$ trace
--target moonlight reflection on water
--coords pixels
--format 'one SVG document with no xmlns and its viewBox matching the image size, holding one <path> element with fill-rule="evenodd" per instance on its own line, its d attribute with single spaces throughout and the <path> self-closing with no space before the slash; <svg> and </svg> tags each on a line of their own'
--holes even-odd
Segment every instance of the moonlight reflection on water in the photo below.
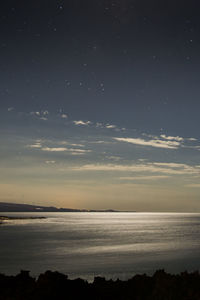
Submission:
<svg viewBox="0 0 200 300">
<path fill-rule="evenodd" d="M 166 213 L 42 213 L 43 219 L 36 219 L 36 217 L 41 217 L 41 213 L 7 213 L 6 215 L 19 218 L 10 220 L 1 226 L 0 271 L 8 273 L 17 273 L 21 269 L 28 269 L 34 274 L 39 274 L 47 269 L 56 270 L 67 274 L 73 278 L 80 276 L 90 280 L 95 275 L 100 275 L 113 278 L 119 277 L 125 279 L 136 273 L 146 272 L 151 275 L 157 268 L 164 268 L 168 271 L 177 273 L 186 269 L 191 270 L 195 270 L 199 268 L 200 232 L 200 214 Z"/>
</svg>

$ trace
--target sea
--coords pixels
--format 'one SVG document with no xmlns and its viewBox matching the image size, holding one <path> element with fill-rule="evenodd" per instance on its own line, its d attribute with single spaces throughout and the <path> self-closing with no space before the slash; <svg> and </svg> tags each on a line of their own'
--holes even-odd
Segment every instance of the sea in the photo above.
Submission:
<svg viewBox="0 0 200 300">
<path fill-rule="evenodd" d="M 47 217 L 43 219 L 27 219 L 9 220 L 0 225 L 0 273 L 16 275 L 21 270 L 30 270 L 32 276 L 36 277 L 47 270 L 58 271 L 68 275 L 72 279 L 80 277 L 91 282 L 96 275 L 116 280 L 118 278 L 125 280 L 137 274 L 145 273 L 151 275 L 158 269 L 164 269 L 168 272 L 175 274 L 186 270 L 190 272 L 200 269 L 200 213 L 118 213 L 102 212 L 44 213 L 38 213 L 0 213 L 2 215 L 17 217 Z"/>
</svg>

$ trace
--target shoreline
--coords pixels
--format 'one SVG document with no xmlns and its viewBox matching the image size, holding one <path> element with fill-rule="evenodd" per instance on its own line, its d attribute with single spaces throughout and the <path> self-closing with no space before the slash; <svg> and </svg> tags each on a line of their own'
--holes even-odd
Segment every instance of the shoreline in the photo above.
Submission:
<svg viewBox="0 0 200 300">
<path fill-rule="evenodd" d="M 31 216 L 33 217 L 20 217 L 4 216 L 0 215 L 0 225 L 4 224 L 4 221 L 15 220 L 23 220 L 38 219 L 45 219 L 48 217 L 39 216 L 35 217 Z"/>
</svg>

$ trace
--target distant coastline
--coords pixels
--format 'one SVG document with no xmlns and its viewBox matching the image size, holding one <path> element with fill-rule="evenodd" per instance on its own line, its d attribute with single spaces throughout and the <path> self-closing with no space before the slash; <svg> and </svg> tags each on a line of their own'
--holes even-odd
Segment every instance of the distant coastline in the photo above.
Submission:
<svg viewBox="0 0 200 300">
<path fill-rule="evenodd" d="M 51 206 L 39 206 L 26 204 L 10 203 L 4 202 L 0 202 L 0 212 L 135 212 L 133 211 L 121 211 L 110 209 L 102 210 L 98 210 L 90 209 L 92 210 L 82 209 L 62 208 L 59 208 Z"/>
</svg>

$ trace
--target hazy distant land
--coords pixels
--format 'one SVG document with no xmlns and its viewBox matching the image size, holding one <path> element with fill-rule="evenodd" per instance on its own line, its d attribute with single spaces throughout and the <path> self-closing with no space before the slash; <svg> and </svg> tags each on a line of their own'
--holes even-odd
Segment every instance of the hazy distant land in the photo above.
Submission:
<svg viewBox="0 0 200 300">
<path fill-rule="evenodd" d="M 10 203 L 4 202 L 0 202 L 0 212 L 121 212 L 123 211 L 112 210 L 114 209 L 100 210 L 94 210 L 80 209 L 62 208 L 57 208 L 52 206 L 48 207 L 44 206 L 40 206 L 25 204 Z"/>
</svg>

